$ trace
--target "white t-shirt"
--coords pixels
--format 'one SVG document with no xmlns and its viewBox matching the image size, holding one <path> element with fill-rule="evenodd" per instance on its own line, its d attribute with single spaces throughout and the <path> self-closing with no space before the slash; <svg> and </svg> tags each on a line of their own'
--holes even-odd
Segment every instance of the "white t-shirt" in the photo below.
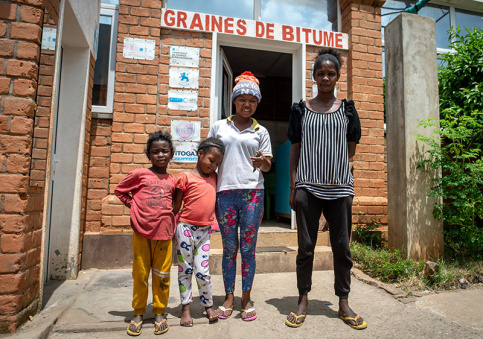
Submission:
<svg viewBox="0 0 483 339">
<path fill-rule="evenodd" d="M 258 150 L 265 156 L 272 157 L 272 152 L 269 134 L 266 128 L 258 124 L 256 120 L 252 118 L 252 126 L 242 131 L 239 130 L 232 121 L 233 115 L 226 119 L 215 122 L 211 128 L 208 137 L 216 137 L 222 140 L 225 145 L 225 155 L 218 171 L 217 192 L 236 189 L 264 189 L 263 184 L 264 180 L 262 172 L 259 168 L 253 171 L 253 164 L 250 157 L 255 157 Z"/>
</svg>

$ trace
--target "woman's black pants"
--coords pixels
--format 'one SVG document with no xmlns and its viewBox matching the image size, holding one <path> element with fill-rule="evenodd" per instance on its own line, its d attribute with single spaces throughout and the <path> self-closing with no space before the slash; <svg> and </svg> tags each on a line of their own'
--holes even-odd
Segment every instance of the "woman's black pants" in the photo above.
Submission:
<svg viewBox="0 0 483 339">
<path fill-rule="evenodd" d="M 297 188 L 295 197 L 296 199 L 296 216 L 298 236 L 298 252 L 296 260 L 297 272 L 297 285 L 300 295 L 306 294 L 311 290 L 314 253 L 318 234 L 319 222 L 322 212 L 329 225 L 329 233 L 333 256 L 333 261 L 335 281 L 334 286 L 336 295 L 341 298 L 347 298 L 350 291 L 350 271 L 353 265 L 349 244 L 350 240 L 352 221 L 352 196 L 331 200 L 320 199 L 315 196 L 305 188 Z"/>
</svg>

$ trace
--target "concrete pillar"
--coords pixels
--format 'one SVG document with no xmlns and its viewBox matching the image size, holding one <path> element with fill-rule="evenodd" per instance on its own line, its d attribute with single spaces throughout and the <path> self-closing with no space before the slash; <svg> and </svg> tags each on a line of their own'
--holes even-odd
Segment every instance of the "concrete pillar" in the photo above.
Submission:
<svg viewBox="0 0 483 339">
<path fill-rule="evenodd" d="M 433 204 L 438 200 L 427 196 L 429 187 L 433 184 L 432 179 L 441 175 L 440 171 L 418 169 L 417 165 L 429 146 L 415 139 L 415 133 L 432 137 L 434 128 L 417 127 L 420 121 L 430 118 L 439 119 L 436 41 L 435 21 L 431 18 L 414 14 L 402 13 L 385 28 L 386 84 L 387 162 L 388 186 L 388 234 L 390 247 L 402 249 L 409 258 L 439 258 L 443 253 L 443 224 L 432 216 Z"/>
</svg>

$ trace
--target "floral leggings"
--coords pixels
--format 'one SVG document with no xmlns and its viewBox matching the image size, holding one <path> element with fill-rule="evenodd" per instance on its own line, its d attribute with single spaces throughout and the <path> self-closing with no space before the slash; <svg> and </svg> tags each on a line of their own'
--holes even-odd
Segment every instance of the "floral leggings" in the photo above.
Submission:
<svg viewBox="0 0 483 339">
<path fill-rule="evenodd" d="M 240 244 L 242 263 L 242 292 L 251 292 L 256 266 L 255 253 L 258 229 L 263 216 L 264 208 L 264 189 L 238 189 L 236 190 L 226 190 L 217 193 L 217 207 L 216 214 L 222 237 L 223 247 L 223 252 L 222 267 L 225 290 L 225 294 L 234 293 L 236 270 L 236 262 L 237 252 Z M 239 229 L 240 238 L 238 238 L 238 227 Z"/>
</svg>

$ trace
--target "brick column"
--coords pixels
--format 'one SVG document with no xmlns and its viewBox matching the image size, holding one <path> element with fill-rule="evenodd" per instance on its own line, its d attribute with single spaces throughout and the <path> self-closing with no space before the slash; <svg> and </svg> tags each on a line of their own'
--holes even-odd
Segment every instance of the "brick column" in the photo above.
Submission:
<svg viewBox="0 0 483 339">
<path fill-rule="evenodd" d="M 358 146 L 354 161 L 355 192 L 354 207 L 354 222 L 358 222 L 356 214 L 360 211 L 370 218 L 381 219 L 383 225 L 387 225 L 387 192 L 384 127 L 384 117 L 382 75 L 382 41 L 380 8 L 385 1 L 373 0 L 342 0 L 340 4 L 341 10 L 342 31 L 349 35 L 349 49 L 347 65 L 348 73 L 348 97 L 354 100 L 361 119 L 362 131 L 362 137 Z"/>
<path fill-rule="evenodd" d="M 31 169 L 32 157 L 36 158 L 38 154 L 33 146 L 34 121 L 38 115 L 36 103 L 38 84 L 41 36 L 44 4 L 42 0 L 18 1 L 0 1 L 0 183 L 0 332 L 11 332 L 37 311 L 39 298 L 39 284 L 42 230 L 43 188 L 36 179 L 30 182 L 35 171 Z M 49 6 L 59 9 L 49 2 Z"/>
</svg>

